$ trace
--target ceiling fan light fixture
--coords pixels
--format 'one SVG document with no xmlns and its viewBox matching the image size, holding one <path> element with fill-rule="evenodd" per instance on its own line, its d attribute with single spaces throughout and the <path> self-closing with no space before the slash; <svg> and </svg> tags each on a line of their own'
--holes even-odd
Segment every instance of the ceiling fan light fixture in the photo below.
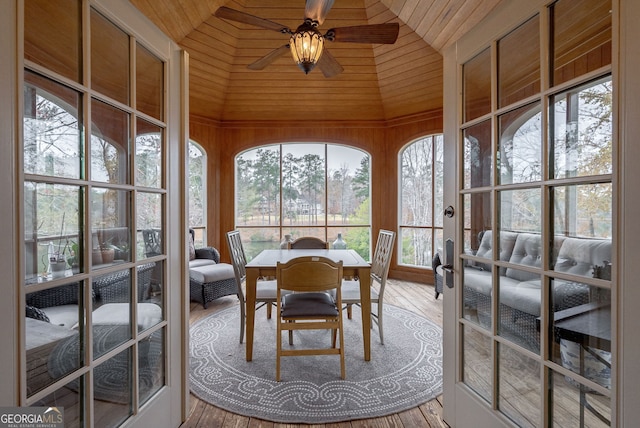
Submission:
<svg viewBox="0 0 640 428">
<path fill-rule="evenodd" d="M 291 34 L 289 45 L 294 60 L 301 70 L 308 74 L 315 66 L 322 55 L 324 44 L 324 38 L 317 29 L 317 22 L 307 19 L 295 32 Z"/>
</svg>

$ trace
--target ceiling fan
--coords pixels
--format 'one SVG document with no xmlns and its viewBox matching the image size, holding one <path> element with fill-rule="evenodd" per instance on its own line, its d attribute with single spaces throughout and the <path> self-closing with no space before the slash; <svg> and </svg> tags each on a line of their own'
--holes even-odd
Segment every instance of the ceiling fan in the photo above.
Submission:
<svg viewBox="0 0 640 428">
<path fill-rule="evenodd" d="M 334 28 L 329 29 L 323 36 L 317 28 L 322 24 L 333 4 L 334 0 L 306 0 L 304 22 L 294 31 L 284 25 L 240 11 L 223 6 L 218 9 L 214 15 L 220 18 L 243 23 L 270 30 L 290 35 L 289 43 L 278 48 L 249 65 L 248 69 L 261 70 L 289 51 L 300 68 L 307 74 L 317 65 L 325 77 L 332 77 L 341 73 L 344 69 L 337 61 L 324 47 L 325 40 L 332 42 L 342 42 L 384 44 L 393 44 L 397 40 L 399 29 L 399 23 L 376 24 Z"/>
</svg>

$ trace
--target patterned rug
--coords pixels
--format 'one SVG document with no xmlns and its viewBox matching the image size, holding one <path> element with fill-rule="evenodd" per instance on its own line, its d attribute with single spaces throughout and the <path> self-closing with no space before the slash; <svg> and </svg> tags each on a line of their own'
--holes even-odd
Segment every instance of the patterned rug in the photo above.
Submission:
<svg viewBox="0 0 640 428">
<path fill-rule="evenodd" d="M 250 363 L 245 360 L 245 345 L 239 343 L 239 307 L 235 306 L 205 317 L 192 325 L 190 332 L 190 384 L 192 393 L 206 402 L 237 414 L 282 423 L 327 423 L 382 416 L 413 408 L 434 398 L 442 392 L 442 329 L 429 320 L 411 312 L 391 305 L 384 305 L 385 344 L 381 345 L 376 327 L 371 332 L 371 361 L 365 363 L 363 356 L 361 318 L 359 308 L 354 307 L 352 320 L 347 319 L 344 313 L 346 380 L 340 380 L 339 356 L 283 357 L 281 361 L 281 382 L 275 382 L 275 348 L 276 326 L 275 319 L 267 320 L 264 308 L 257 312 L 253 359 Z M 296 331 L 294 335 L 294 346 L 306 347 L 310 343 L 330 343 L 330 331 Z M 283 347 L 289 346 L 285 334 L 283 338 Z"/>
</svg>

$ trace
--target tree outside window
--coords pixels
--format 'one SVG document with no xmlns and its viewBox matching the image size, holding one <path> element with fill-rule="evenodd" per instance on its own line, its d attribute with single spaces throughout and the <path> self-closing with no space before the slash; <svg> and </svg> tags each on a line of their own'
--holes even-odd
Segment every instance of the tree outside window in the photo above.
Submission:
<svg viewBox="0 0 640 428">
<path fill-rule="evenodd" d="M 360 150 L 340 145 L 316 143 L 293 143 L 288 144 L 264 146 L 244 152 L 236 157 L 236 226 L 241 232 L 245 249 L 249 258 L 266 248 L 277 248 L 285 235 L 291 235 L 294 239 L 301 236 L 315 236 L 331 243 L 341 234 L 350 249 L 354 249 L 366 259 L 370 258 L 371 227 L 369 190 L 370 186 L 369 155 Z"/>
<path fill-rule="evenodd" d="M 196 247 L 201 247 L 205 245 L 206 229 L 206 218 L 205 214 L 206 210 L 206 164 L 207 162 L 206 153 L 202 147 L 194 141 L 190 141 L 188 149 L 189 161 L 188 212 L 188 223 L 190 228 L 194 229 L 195 233 L 195 243 Z"/>
<path fill-rule="evenodd" d="M 400 154 L 400 214 L 400 263 L 405 265 L 418 266 L 431 266 L 431 260 L 436 251 L 442 247 L 443 177 L 443 135 L 435 135 L 422 138 L 408 145 Z"/>
</svg>

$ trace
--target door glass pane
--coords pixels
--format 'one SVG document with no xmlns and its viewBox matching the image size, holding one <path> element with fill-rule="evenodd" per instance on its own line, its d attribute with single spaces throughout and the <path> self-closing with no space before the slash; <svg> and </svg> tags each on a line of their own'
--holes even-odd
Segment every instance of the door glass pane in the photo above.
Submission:
<svg viewBox="0 0 640 428">
<path fill-rule="evenodd" d="M 552 336 L 550 342 L 553 361 L 574 372 L 598 384 L 607 389 L 611 389 L 611 290 L 586 285 L 582 283 L 552 279 L 551 295 L 553 310 L 551 322 L 551 328 Z"/>
<path fill-rule="evenodd" d="M 162 169 L 163 164 L 162 153 L 163 130 L 159 127 L 141 119 L 137 119 L 136 126 L 137 132 L 135 146 L 136 185 L 157 188 L 161 188 L 163 184 Z"/>
<path fill-rule="evenodd" d="M 78 369 L 84 364 L 84 353 L 82 336 L 84 331 L 83 298 L 82 287 L 75 282 L 26 294 L 25 333 L 27 368 L 27 385 L 28 395 L 32 395 L 61 378 Z"/>
<path fill-rule="evenodd" d="M 503 107 L 540 92 L 540 71 L 539 16 L 537 15 L 498 41 L 498 78 L 499 106 Z"/>
<path fill-rule="evenodd" d="M 131 348 L 127 348 L 118 354 L 97 366 L 93 369 L 94 383 L 94 426 L 109 427 L 115 427 L 121 425 L 123 421 L 132 415 L 132 373 L 133 353 Z"/>
<path fill-rule="evenodd" d="M 538 354 L 540 349 L 540 335 L 538 329 L 538 319 L 541 314 L 541 306 L 542 296 L 540 275 L 532 272 L 511 268 L 501 269 L 499 280 L 499 315 L 498 334 L 519 345 Z"/>
<path fill-rule="evenodd" d="M 499 410 L 512 420 L 520 427 L 541 427 L 541 394 L 540 363 L 533 359 L 507 346 L 498 344 L 498 357 L 499 391 L 498 404 Z"/>
<path fill-rule="evenodd" d="M 463 154 L 464 172 L 464 188 L 470 188 L 488 186 L 492 184 L 492 173 L 493 162 L 491 126 L 491 121 L 485 121 L 464 130 Z"/>
<path fill-rule="evenodd" d="M 89 425 L 82 422 L 86 415 L 82 412 L 84 400 L 83 394 L 86 389 L 86 376 L 82 376 L 67 384 L 33 404 L 35 406 L 64 408 L 64 427 L 79 427 Z"/>
<path fill-rule="evenodd" d="M 164 65 L 162 61 L 155 56 L 148 50 L 138 43 L 136 43 L 136 106 L 138 110 L 157 119 L 162 120 L 163 103 L 164 73 Z"/>
<path fill-rule="evenodd" d="M 129 36 L 95 10 L 91 8 L 91 85 L 93 90 L 108 96 L 117 101 L 129 105 L 129 83 L 130 61 Z"/>
<path fill-rule="evenodd" d="M 80 41 L 81 21 L 81 0 L 29 0 L 24 3 L 24 53 L 25 59 L 32 61 L 78 83 L 81 78 L 81 45 Z"/>
<path fill-rule="evenodd" d="M 609 77 L 603 80 L 557 95 L 553 96 L 551 118 L 553 125 L 551 129 L 553 143 L 551 161 L 552 174 L 554 178 L 563 178 L 603 174 L 610 174 L 612 170 L 613 107 L 612 100 L 612 84 Z"/>
<path fill-rule="evenodd" d="M 552 31 L 551 36 L 553 48 L 552 56 L 553 64 L 553 84 L 557 85 L 604 66 L 611 64 L 612 48 L 611 42 L 612 34 L 611 0 L 585 0 L 578 2 L 571 0 L 560 0 L 555 2 L 550 6 L 552 19 Z"/>
<path fill-rule="evenodd" d="M 93 99 L 91 104 L 93 119 L 91 138 L 91 180 L 117 184 L 128 183 L 129 171 L 129 115 L 125 112 L 100 101 Z"/>
<path fill-rule="evenodd" d="M 611 426 L 611 397 L 597 393 L 588 387 L 572 381 L 566 377 L 559 373 L 550 371 L 551 401 L 550 423 L 555 427 L 578 427 L 603 428 Z"/>
<path fill-rule="evenodd" d="M 140 404 L 144 404 L 154 394 L 165 384 L 164 366 L 165 354 L 165 330 L 163 329 L 153 333 L 150 337 L 143 339 L 138 346 L 139 382 L 139 398 Z"/>
<path fill-rule="evenodd" d="M 92 262 L 93 268 L 105 268 L 121 262 L 131 260 L 130 249 L 130 234 L 129 224 L 131 213 L 131 193 L 127 191 L 93 187 L 91 195 L 92 225 L 91 231 L 92 253 Z"/>
<path fill-rule="evenodd" d="M 527 232 L 541 233 L 541 192 L 539 187 L 534 189 L 527 189 L 504 191 L 499 192 L 499 206 L 500 226 L 502 231 Z"/>
<path fill-rule="evenodd" d="M 464 250 L 465 254 L 475 255 L 479 257 L 487 257 L 484 250 L 478 254 L 481 243 L 484 239 L 490 250 L 491 235 L 484 236 L 484 231 L 490 231 L 492 227 L 491 220 L 491 194 L 487 192 L 482 193 L 464 194 L 464 227 L 465 231 L 464 238 Z M 489 254 L 488 258 L 492 258 Z"/>
<path fill-rule="evenodd" d="M 493 386 L 492 378 L 493 374 L 493 368 L 491 353 L 491 339 L 483 334 L 472 328 L 463 325 L 463 342 L 462 346 L 464 366 L 463 367 L 463 382 L 472 389 L 488 402 L 491 402 Z"/>
<path fill-rule="evenodd" d="M 500 116 L 499 120 L 500 128 L 499 159 L 499 176 L 500 184 L 522 183 L 540 181 L 542 177 L 542 133 L 540 103 L 532 104 Z"/>
<path fill-rule="evenodd" d="M 612 222 L 612 183 L 603 183 L 601 184 L 589 184 L 557 187 L 552 190 L 552 199 L 554 219 L 553 225 L 555 233 L 554 246 L 555 250 L 552 255 L 553 268 L 557 271 L 590 277 L 602 277 L 603 272 L 611 272 L 612 255 L 611 250 Z"/>
<path fill-rule="evenodd" d="M 46 281 L 69 276 L 83 269 L 82 259 L 83 249 L 81 215 L 83 208 L 84 193 L 82 187 L 69 185 L 43 183 L 25 182 L 24 191 L 25 263 L 25 279 L 27 284 Z"/>
<path fill-rule="evenodd" d="M 138 330 L 142 331 L 150 328 L 157 324 L 163 320 L 163 309 L 164 305 L 163 292 L 165 288 L 164 279 L 164 270 L 165 260 L 162 261 L 152 262 L 142 265 L 137 268 L 138 292 L 137 290 L 138 312 Z"/>
<path fill-rule="evenodd" d="M 165 253 L 163 241 L 164 236 L 163 231 L 163 212 L 162 195 L 157 193 L 141 192 L 137 192 L 136 196 L 137 222 L 138 231 L 137 236 L 136 252 L 138 260 L 159 255 Z"/>
<path fill-rule="evenodd" d="M 83 157 L 82 126 L 80 101 L 82 96 L 75 91 L 33 73 L 25 72 L 23 129 L 24 135 L 24 173 L 70 178 L 79 178 L 84 174 L 81 170 L 81 164 Z"/>
<path fill-rule="evenodd" d="M 464 121 L 466 122 L 490 112 L 491 108 L 491 53 L 490 49 L 486 49 L 463 65 Z"/>
</svg>

